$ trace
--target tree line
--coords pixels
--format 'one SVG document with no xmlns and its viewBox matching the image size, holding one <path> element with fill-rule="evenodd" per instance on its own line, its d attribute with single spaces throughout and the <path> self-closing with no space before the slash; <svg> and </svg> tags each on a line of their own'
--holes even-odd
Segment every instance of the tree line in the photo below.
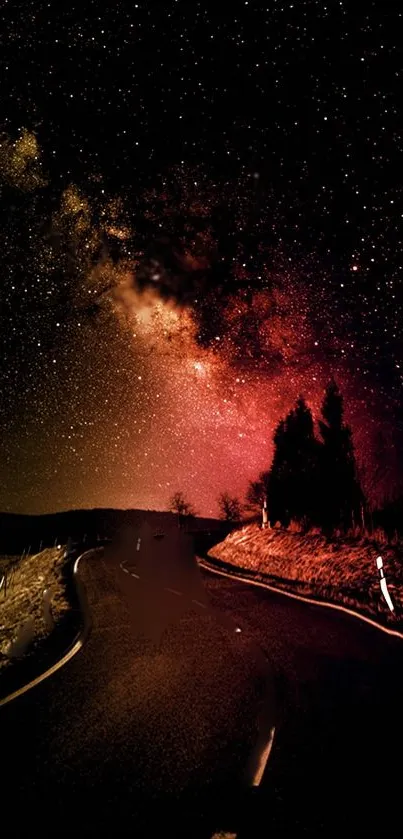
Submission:
<svg viewBox="0 0 403 839">
<path fill-rule="evenodd" d="M 303 396 L 298 399 L 295 406 L 277 425 L 274 435 L 274 452 L 270 469 L 261 473 L 258 480 L 250 482 L 246 498 L 246 505 L 249 510 L 260 510 L 266 499 L 270 524 L 288 527 L 292 520 L 305 529 L 315 526 L 321 528 L 324 533 L 331 533 L 336 529 L 346 531 L 355 526 L 363 524 L 366 502 L 357 473 L 351 429 L 344 421 L 343 398 L 335 381 L 331 381 L 327 387 L 316 430 L 312 413 Z M 221 518 L 234 523 L 241 520 L 243 507 L 240 501 L 224 491 L 217 499 Z M 192 506 L 179 491 L 171 498 L 170 509 L 178 514 L 179 522 L 183 517 L 196 515 Z"/>
<path fill-rule="evenodd" d="M 226 521 L 231 522 L 239 522 L 242 517 L 243 507 L 240 501 L 236 497 L 232 497 L 228 492 L 221 492 L 217 500 L 221 518 Z M 170 498 L 168 507 L 169 511 L 177 515 L 178 519 L 178 525 L 181 526 L 185 520 L 197 516 L 197 512 L 191 502 L 187 500 L 182 491 L 177 491 Z"/>
<path fill-rule="evenodd" d="M 272 526 L 278 522 L 286 528 L 294 520 L 303 527 L 318 526 L 325 532 L 332 532 L 336 529 L 347 530 L 362 523 L 366 504 L 357 473 L 351 430 L 344 420 L 343 399 L 336 382 L 332 381 L 327 387 L 321 411 L 321 416 L 317 424 L 319 433 L 315 434 L 315 425 L 311 411 L 302 397 L 298 399 L 296 405 L 277 426 L 274 435 L 274 453 L 270 470 L 260 474 L 259 479 L 250 484 L 247 495 L 247 501 L 250 507 L 261 506 L 266 496 L 269 520 Z"/>
</svg>

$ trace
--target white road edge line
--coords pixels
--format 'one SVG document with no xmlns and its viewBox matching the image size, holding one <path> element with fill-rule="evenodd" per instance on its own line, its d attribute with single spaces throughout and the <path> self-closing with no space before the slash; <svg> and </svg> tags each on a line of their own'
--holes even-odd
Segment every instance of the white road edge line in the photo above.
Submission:
<svg viewBox="0 0 403 839">
<path fill-rule="evenodd" d="M 0 699 L 0 707 L 3 707 L 13 700 L 16 699 L 35 687 L 43 681 L 55 673 L 76 655 L 84 645 L 89 629 L 85 614 L 84 616 L 84 626 L 80 631 L 79 636 L 74 644 L 63 657 L 48 669 L 30 682 L 15 691 L 7 696 Z M 73 576 L 78 578 L 78 567 L 81 560 L 90 554 L 94 553 L 98 549 L 92 549 L 79 556 L 74 564 L 73 571 Z M 81 602 L 80 603 L 81 609 L 84 614 Z"/>
<path fill-rule="evenodd" d="M 211 839 L 237 839 L 237 834 L 232 832 L 230 833 L 226 831 L 222 831 L 220 830 L 219 832 L 215 832 L 211 837 Z"/>
<path fill-rule="evenodd" d="M 221 831 L 221 830 L 217 833 L 216 831 L 211 837 L 211 839 L 237 839 L 237 834 L 232 832 L 230 833 L 226 831 Z"/>
<path fill-rule="evenodd" d="M 349 608 L 334 604 L 325 601 L 321 601 L 295 594 L 275 587 L 269 584 L 247 578 L 237 574 L 233 574 L 217 569 L 210 565 L 201 558 L 197 557 L 199 565 L 212 573 L 245 583 L 269 590 L 289 598 L 323 608 L 333 609 L 349 615 L 367 623 L 381 632 L 391 636 L 397 637 L 403 640 L 403 634 L 397 630 L 388 629 L 375 621 Z"/>
<path fill-rule="evenodd" d="M 269 759 L 273 744 L 274 740 L 275 732 L 275 727 L 272 727 L 267 744 L 260 757 L 259 764 L 252 781 L 252 786 L 259 786 L 261 782 L 267 763 Z"/>
</svg>

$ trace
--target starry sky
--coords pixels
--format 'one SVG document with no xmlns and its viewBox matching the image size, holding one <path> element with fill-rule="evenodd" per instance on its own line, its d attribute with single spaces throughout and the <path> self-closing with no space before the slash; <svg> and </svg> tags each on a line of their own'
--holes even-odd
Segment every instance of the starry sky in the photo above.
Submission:
<svg viewBox="0 0 403 839">
<path fill-rule="evenodd" d="M 202 515 L 217 515 L 217 495 L 224 490 L 243 497 L 249 481 L 270 464 L 274 427 L 302 393 L 317 416 L 327 381 L 334 375 L 345 397 L 346 417 L 351 424 L 362 481 L 374 505 L 401 489 L 403 457 L 402 228 L 401 12 L 398 3 L 369 0 L 359 8 L 346 0 L 235 2 L 228 8 L 211 2 L 38 2 L 4 2 L 0 11 L 0 321 L 0 510 L 37 513 L 96 506 L 164 509 L 172 492 L 182 489 Z"/>
</svg>

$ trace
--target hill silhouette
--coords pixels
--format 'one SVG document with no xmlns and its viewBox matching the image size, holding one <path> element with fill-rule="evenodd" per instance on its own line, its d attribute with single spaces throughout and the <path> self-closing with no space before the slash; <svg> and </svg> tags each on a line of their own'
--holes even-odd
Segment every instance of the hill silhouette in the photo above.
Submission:
<svg viewBox="0 0 403 839">
<path fill-rule="evenodd" d="M 33 552 L 57 543 L 65 544 L 69 540 L 82 546 L 91 546 L 99 542 L 116 538 L 120 531 L 128 528 L 138 530 L 146 520 L 153 529 L 166 530 L 177 527 L 177 515 L 169 512 L 134 509 L 121 510 L 110 508 L 97 508 L 93 509 L 82 509 L 43 515 L 28 515 L 9 513 L 0 513 L 0 553 L 21 553 L 30 549 Z M 208 549 L 210 545 L 220 540 L 231 529 L 226 522 L 211 518 L 193 517 L 184 522 L 184 530 L 194 536 L 200 550 Z"/>
</svg>

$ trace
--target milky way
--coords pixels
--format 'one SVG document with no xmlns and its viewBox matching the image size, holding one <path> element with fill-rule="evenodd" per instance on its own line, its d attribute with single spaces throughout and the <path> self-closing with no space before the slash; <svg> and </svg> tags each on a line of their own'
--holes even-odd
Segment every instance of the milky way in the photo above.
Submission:
<svg viewBox="0 0 403 839">
<path fill-rule="evenodd" d="M 401 393 L 403 362 L 401 335 L 401 192 L 395 177 L 401 155 L 394 20 L 375 3 L 362 17 L 350 17 L 342 2 L 332 11 L 315 2 L 265 8 L 242 2 L 229 20 L 204 5 L 162 4 L 154 16 L 143 5 L 123 5 L 116 22 L 111 9 L 98 18 L 84 6 L 52 20 L 46 6 L 29 4 L 31 25 L 26 29 L 10 10 L 3 14 L 3 132 L 0 145 L 2 282 L 1 451 L 1 509 L 38 512 L 82 506 L 164 508 L 173 491 L 182 488 L 202 514 L 215 514 L 217 494 L 225 489 L 242 497 L 249 481 L 270 464 L 273 428 L 302 392 L 317 415 L 326 383 L 335 375 L 344 394 L 364 481 L 375 503 L 399 484 L 402 443 Z"/>
</svg>

